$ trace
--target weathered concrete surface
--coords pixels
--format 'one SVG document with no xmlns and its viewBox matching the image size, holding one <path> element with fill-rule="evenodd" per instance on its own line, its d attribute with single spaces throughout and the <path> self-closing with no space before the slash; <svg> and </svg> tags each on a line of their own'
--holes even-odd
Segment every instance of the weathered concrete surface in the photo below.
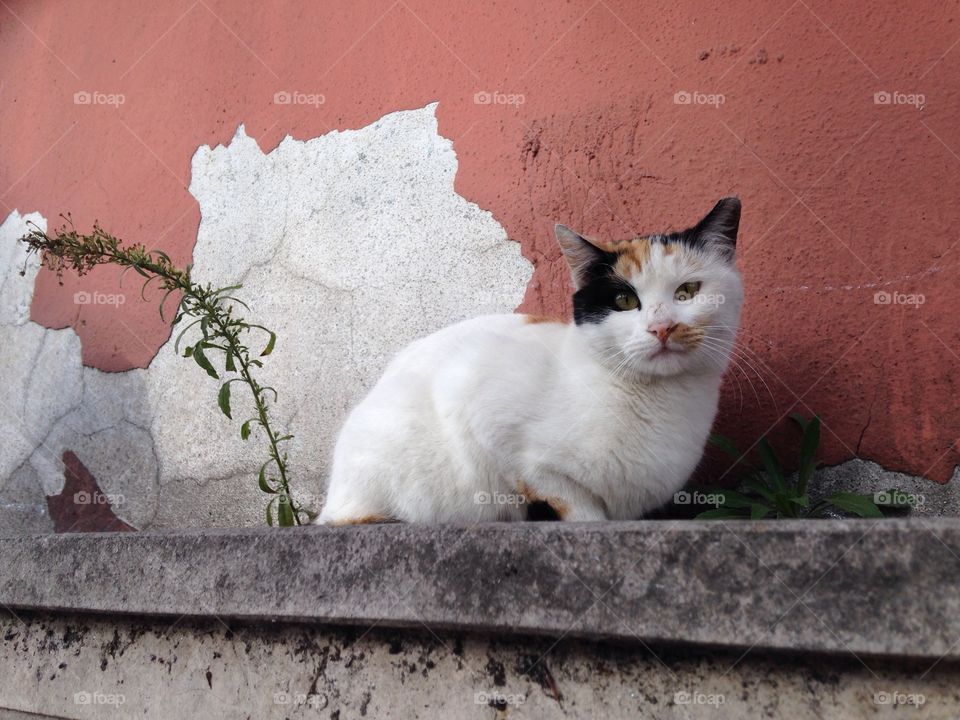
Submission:
<svg viewBox="0 0 960 720">
<path fill-rule="evenodd" d="M 815 478 L 811 483 L 811 491 L 820 497 L 843 491 L 870 494 L 889 494 L 893 489 L 915 504 L 910 516 L 918 517 L 960 517 L 960 466 L 956 469 L 950 481 L 943 485 L 931 483 L 924 478 L 887 470 L 873 462 L 855 459 L 838 465 L 821 468 L 815 474 Z"/>
<path fill-rule="evenodd" d="M 372 526 L 348 528 L 311 527 L 287 532 L 267 530 L 62 535 L 7 538 L 0 546 L 0 604 L 10 607 L 182 616 L 189 615 L 411 626 L 620 639 L 627 642 L 665 642 L 932 658 L 960 656 L 960 519 L 725 523 L 656 521 L 600 524 L 492 524 L 472 526 Z"/>
<path fill-rule="evenodd" d="M 347 412 L 374 383 L 393 354 L 414 339 L 475 314 L 510 311 L 520 303 L 533 268 L 491 215 L 453 192 L 457 163 L 451 141 L 438 135 L 434 104 L 417 110 L 393 113 L 362 130 L 332 133 L 303 143 L 289 138 L 267 154 L 240 128 L 228 147 L 200 148 L 194 156 L 191 188 L 204 212 L 194 256 L 194 280 L 219 286 L 245 284 L 235 294 L 254 309 L 243 314 L 279 333 L 277 348 L 260 374 L 261 381 L 279 389 L 274 421 L 296 435 L 288 450 L 300 502 L 319 511 L 333 441 Z M 256 486 L 256 473 L 266 455 L 257 430 L 246 444 L 239 438 L 239 424 L 224 417 L 216 404 L 217 384 L 167 343 L 147 368 L 112 374 L 82 366 L 80 341 L 72 328 L 50 331 L 28 320 L 37 266 L 32 260 L 26 277 L 19 276 L 25 252 L 15 239 L 27 231 L 27 219 L 46 227 L 42 217 L 13 212 L 0 228 L 0 376 L 8 378 L 0 429 L 9 440 L 0 446 L 0 532 L 49 529 L 43 497 L 60 493 L 64 483 L 63 452 L 71 450 L 96 478 L 118 516 L 136 528 L 263 525 L 265 499 Z M 98 295 L 80 293 L 73 299 L 76 312 L 98 304 L 123 324 L 122 308 L 139 297 L 140 284 L 131 273 L 123 286 Z M 245 418 L 254 413 L 244 391 L 233 388 L 234 418 Z"/>
<path fill-rule="evenodd" d="M 184 620 L 170 621 L 67 615 L 22 614 L 18 619 L 0 612 L 0 705 L 70 718 L 219 719 L 324 718 L 346 720 L 357 718 L 469 719 L 620 718 L 785 718 L 800 720 L 830 718 L 954 718 L 960 711 L 960 667 L 946 662 L 886 662 L 849 655 L 838 658 L 771 657 L 755 651 L 746 654 L 702 653 L 579 641 L 528 638 L 497 639 L 432 630 L 337 629 L 298 625 Z"/>
</svg>

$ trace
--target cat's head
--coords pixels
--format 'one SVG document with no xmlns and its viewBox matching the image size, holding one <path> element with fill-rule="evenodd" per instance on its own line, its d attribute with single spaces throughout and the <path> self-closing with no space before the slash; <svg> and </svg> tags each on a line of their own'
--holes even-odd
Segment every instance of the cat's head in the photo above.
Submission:
<svg viewBox="0 0 960 720">
<path fill-rule="evenodd" d="M 606 242 L 583 237 L 563 225 L 556 225 L 556 235 L 572 271 L 575 290 L 573 298 L 574 319 L 604 363 L 624 375 L 675 375 L 688 372 L 721 371 L 726 367 L 733 345 L 743 299 L 742 281 L 735 267 L 735 247 L 741 208 L 739 198 L 724 198 L 696 225 L 684 231 L 649 235 L 626 241 Z"/>
</svg>

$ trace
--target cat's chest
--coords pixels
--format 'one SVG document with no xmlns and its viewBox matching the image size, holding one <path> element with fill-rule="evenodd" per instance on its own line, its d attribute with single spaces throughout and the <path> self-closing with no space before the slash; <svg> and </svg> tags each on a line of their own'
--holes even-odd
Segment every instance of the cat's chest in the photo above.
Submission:
<svg viewBox="0 0 960 720">
<path fill-rule="evenodd" d="M 715 416 L 718 394 L 709 384 L 699 387 L 690 384 L 656 388 L 645 392 L 624 393 L 616 388 L 594 393 L 590 400 L 581 404 L 575 417 L 567 418 L 570 427 L 577 428 L 577 457 L 575 461 L 580 473 L 602 472 L 616 482 L 644 481 L 654 477 L 672 480 L 680 475 L 686 476 L 699 459 Z"/>
</svg>

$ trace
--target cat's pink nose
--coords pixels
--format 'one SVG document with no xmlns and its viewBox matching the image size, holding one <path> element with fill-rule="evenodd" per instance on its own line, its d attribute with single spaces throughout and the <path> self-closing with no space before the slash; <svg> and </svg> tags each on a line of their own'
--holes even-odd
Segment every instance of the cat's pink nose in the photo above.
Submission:
<svg viewBox="0 0 960 720">
<path fill-rule="evenodd" d="M 677 324 L 659 323 L 660 324 L 651 325 L 647 328 L 649 333 L 656 336 L 662 345 L 666 346 L 667 341 L 671 333 L 676 329 Z"/>
</svg>

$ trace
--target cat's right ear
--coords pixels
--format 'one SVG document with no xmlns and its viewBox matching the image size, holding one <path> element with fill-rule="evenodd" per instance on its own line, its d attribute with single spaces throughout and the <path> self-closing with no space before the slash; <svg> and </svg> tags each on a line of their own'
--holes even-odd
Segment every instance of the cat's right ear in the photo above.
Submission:
<svg viewBox="0 0 960 720">
<path fill-rule="evenodd" d="M 571 269 L 575 288 L 579 289 L 588 282 L 591 276 L 591 270 L 601 263 L 607 261 L 609 253 L 596 246 L 589 240 L 562 224 L 556 224 L 555 229 L 555 234 L 564 255 Z"/>
</svg>

